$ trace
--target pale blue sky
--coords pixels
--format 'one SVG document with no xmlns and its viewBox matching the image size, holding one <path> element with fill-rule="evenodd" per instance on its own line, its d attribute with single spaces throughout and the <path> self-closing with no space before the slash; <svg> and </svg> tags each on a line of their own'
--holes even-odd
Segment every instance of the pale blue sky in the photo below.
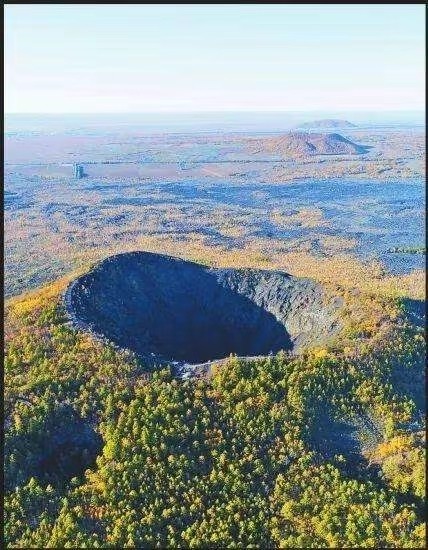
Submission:
<svg viewBox="0 0 428 550">
<path fill-rule="evenodd" d="M 425 79 L 425 9 L 423 5 L 258 5 L 5 5 L 5 112 L 64 113 L 174 111 L 277 111 L 413 110 L 424 109 Z"/>
</svg>

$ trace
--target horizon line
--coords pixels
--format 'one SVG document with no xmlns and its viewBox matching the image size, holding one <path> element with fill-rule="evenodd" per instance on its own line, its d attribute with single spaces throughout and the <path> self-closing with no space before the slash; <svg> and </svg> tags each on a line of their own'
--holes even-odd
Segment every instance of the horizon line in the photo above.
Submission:
<svg viewBox="0 0 428 550">
<path fill-rule="evenodd" d="M 134 114 L 186 114 L 215 113 L 304 113 L 332 113 L 336 112 L 343 113 L 368 113 L 377 112 L 381 113 L 404 112 L 425 113 L 426 109 L 422 108 L 416 109 L 373 109 L 340 109 L 336 111 L 323 109 L 319 110 L 314 109 L 302 110 L 239 110 L 225 109 L 227 110 L 194 110 L 184 111 L 180 110 L 138 111 L 57 111 L 53 112 L 45 111 L 4 111 L 4 115 L 85 115 L 89 114 L 106 115 L 111 115 L 115 114 L 119 115 Z"/>
</svg>

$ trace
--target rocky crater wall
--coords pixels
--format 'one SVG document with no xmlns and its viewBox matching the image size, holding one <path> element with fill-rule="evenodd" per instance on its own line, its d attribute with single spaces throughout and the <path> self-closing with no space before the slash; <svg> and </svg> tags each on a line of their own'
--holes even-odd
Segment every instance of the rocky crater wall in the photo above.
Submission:
<svg viewBox="0 0 428 550">
<path fill-rule="evenodd" d="M 172 362 L 195 365 L 226 357 L 232 353 L 241 356 L 258 356 L 285 350 L 297 353 L 307 346 L 318 344 L 335 335 L 340 329 L 339 317 L 341 299 L 326 295 L 321 286 L 309 279 L 297 278 L 278 271 L 247 269 L 215 269 L 167 256 L 145 252 L 134 252 L 111 256 L 70 284 L 65 294 L 65 306 L 71 321 L 77 328 L 88 331 L 136 353 L 140 358 L 153 363 Z"/>
</svg>

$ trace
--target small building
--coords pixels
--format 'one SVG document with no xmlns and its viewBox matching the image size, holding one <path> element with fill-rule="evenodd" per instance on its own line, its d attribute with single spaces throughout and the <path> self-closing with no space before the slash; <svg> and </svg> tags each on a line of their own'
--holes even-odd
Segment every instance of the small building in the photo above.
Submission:
<svg viewBox="0 0 428 550">
<path fill-rule="evenodd" d="M 81 179 L 84 175 L 83 166 L 79 164 L 74 164 L 74 177 L 77 179 Z"/>
</svg>

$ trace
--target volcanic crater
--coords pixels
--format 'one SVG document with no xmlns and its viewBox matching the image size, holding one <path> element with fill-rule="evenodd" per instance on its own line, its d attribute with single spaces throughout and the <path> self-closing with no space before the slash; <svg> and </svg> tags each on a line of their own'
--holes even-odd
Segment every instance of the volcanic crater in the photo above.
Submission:
<svg viewBox="0 0 428 550">
<path fill-rule="evenodd" d="M 307 346 L 319 344 L 337 334 L 340 329 L 339 315 L 341 307 L 341 298 L 327 295 L 321 286 L 310 279 L 298 278 L 280 271 L 251 269 L 216 269 L 169 256 L 145 252 L 131 252 L 109 257 L 69 284 L 64 297 L 66 310 L 74 326 L 131 351 L 144 360 L 152 364 L 173 363 L 187 365 L 197 365 L 224 358 L 232 354 L 249 357 L 263 356 L 283 350 L 298 353 Z"/>
</svg>

